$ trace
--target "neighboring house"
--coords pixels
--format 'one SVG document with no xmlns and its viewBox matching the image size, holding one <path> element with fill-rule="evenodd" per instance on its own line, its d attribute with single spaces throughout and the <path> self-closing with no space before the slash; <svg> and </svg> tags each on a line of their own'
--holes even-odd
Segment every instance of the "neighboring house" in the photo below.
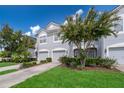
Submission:
<svg viewBox="0 0 124 93">
<path fill-rule="evenodd" d="M 52 22 L 48 24 L 46 28 L 41 30 L 39 34 L 37 36 L 36 51 L 37 49 L 37 58 L 38 62 L 42 60 L 44 60 L 48 57 L 51 57 L 53 61 L 54 62 L 58 62 L 58 59 L 62 56 L 74 56 L 78 55 L 78 51 L 75 45 L 66 43 L 63 43 L 62 45 L 62 41 L 59 36 L 58 38 L 58 34 L 60 31 L 60 25 Z M 117 11 L 117 15 L 121 17 L 121 19 L 122 20 L 118 21 L 119 25 L 113 28 L 117 30 L 118 32 L 118 37 L 112 36 L 110 36 L 106 38 L 102 38 L 98 41 L 94 42 L 96 43 L 92 45 L 91 48 L 88 49 L 88 55 L 92 57 L 98 56 L 103 57 L 108 57 L 112 58 L 117 59 L 118 63 L 120 64 L 124 64 L 124 32 L 124 6 L 120 6 L 115 9 L 112 11 Z M 83 46 L 82 47 L 83 49 Z"/>
<path fill-rule="evenodd" d="M 30 48 L 27 50 L 31 53 L 30 54 L 29 58 L 36 58 L 36 52 L 34 48 Z"/>
</svg>

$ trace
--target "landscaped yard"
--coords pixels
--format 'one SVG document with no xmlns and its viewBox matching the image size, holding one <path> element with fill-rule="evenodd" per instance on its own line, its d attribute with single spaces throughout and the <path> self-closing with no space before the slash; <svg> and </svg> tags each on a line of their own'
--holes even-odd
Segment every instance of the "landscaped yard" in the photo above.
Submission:
<svg viewBox="0 0 124 93">
<path fill-rule="evenodd" d="M 82 87 L 87 88 L 107 88 L 120 87 L 118 88 L 124 87 L 124 73 L 120 72 L 111 71 L 107 70 L 84 70 L 80 71 L 71 69 L 70 68 L 62 67 L 59 66 L 59 67 L 54 68 L 44 73 L 34 76 L 19 84 L 12 87 L 23 88 L 33 88 L 31 87 L 36 88 L 84 88 Z"/>
<path fill-rule="evenodd" d="M 10 73 L 17 71 L 16 69 L 11 69 L 13 70 L 8 70 L 0 72 L 0 75 L 2 75 Z"/>
<path fill-rule="evenodd" d="M 18 63 L 10 62 L 0 62 L 0 67 L 11 66 L 12 65 L 16 65 Z"/>
</svg>

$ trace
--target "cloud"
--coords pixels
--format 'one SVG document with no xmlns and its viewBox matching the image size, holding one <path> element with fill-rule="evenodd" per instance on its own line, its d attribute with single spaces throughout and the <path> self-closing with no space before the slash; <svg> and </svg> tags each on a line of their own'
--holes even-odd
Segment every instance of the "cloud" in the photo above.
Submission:
<svg viewBox="0 0 124 93">
<path fill-rule="evenodd" d="M 30 28 L 32 32 L 33 35 L 36 35 L 40 29 L 41 27 L 38 25 L 34 26 L 31 26 Z"/>
<path fill-rule="evenodd" d="M 83 10 L 81 9 L 80 9 L 77 11 L 76 12 L 73 16 L 72 14 L 73 21 L 76 21 L 76 17 L 77 15 L 80 16 L 83 14 Z M 64 25 L 68 24 L 67 20 L 65 20 L 63 24 Z"/>
<path fill-rule="evenodd" d="M 76 11 L 76 14 L 81 15 L 83 14 L 83 10 L 82 9 L 78 9 L 80 10 Z"/>
<path fill-rule="evenodd" d="M 25 33 L 24 34 L 24 35 L 31 36 L 31 32 L 29 31 Z"/>
</svg>

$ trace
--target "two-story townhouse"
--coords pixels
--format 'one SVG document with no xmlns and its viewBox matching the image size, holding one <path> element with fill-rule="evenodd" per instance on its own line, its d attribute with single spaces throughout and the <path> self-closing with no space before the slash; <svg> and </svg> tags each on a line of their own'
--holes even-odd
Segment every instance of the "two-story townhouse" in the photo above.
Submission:
<svg viewBox="0 0 124 93">
<path fill-rule="evenodd" d="M 68 55 L 69 46 L 68 43 L 66 43 L 62 44 L 62 40 L 60 40 L 60 37 L 59 39 L 58 34 L 60 30 L 60 26 L 57 24 L 52 22 L 48 24 L 46 28 L 41 30 L 42 31 L 38 34 L 37 39 L 37 52 L 38 50 L 37 55 L 38 53 L 37 58 L 38 61 L 43 60 L 44 60 L 48 57 L 51 57 L 54 63 L 55 62 L 57 61 L 59 57 L 66 55 Z"/>
<path fill-rule="evenodd" d="M 60 32 L 60 25 L 52 22 L 48 24 L 46 28 L 41 30 L 37 37 L 37 58 L 38 62 L 47 58 L 47 57 L 51 57 L 53 61 L 54 62 L 58 62 L 59 57 L 66 55 L 69 56 L 76 56 L 78 53 L 78 51 L 75 45 L 73 44 L 63 43 L 62 45 L 62 39 L 61 41 L 57 34 Z M 119 26 L 114 27 L 114 30 L 115 28 L 117 32 L 118 30 L 117 37 L 113 36 L 109 36 L 106 38 L 102 38 L 98 41 L 94 42 L 96 43 L 88 49 L 88 55 L 91 56 L 109 57 L 112 58 L 117 59 L 117 62 L 120 64 L 124 64 L 124 32 L 124 6 L 118 6 L 118 7 L 113 10 L 113 11 L 117 11 L 117 15 L 121 17 L 121 20 L 118 21 Z M 82 47 L 83 49 L 83 44 Z"/>
<path fill-rule="evenodd" d="M 122 5 L 117 7 L 112 11 L 116 11 L 118 16 L 120 17 L 120 20 L 118 21 L 118 25 L 113 28 L 114 29 L 117 31 L 117 37 L 113 36 L 108 36 L 107 38 L 103 38 L 102 40 L 102 44 L 101 42 L 102 46 L 101 50 L 102 49 L 101 51 L 102 57 L 110 57 L 118 60 L 116 61 L 120 64 L 124 64 L 124 6 Z"/>
<path fill-rule="evenodd" d="M 38 53 L 37 51 L 38 55 L 37 58 L 38 62 L 42 60 L 44 60 L 48 57 L 51 57 L 53 61 L 54 62 L 58 62 L 58 59 L 61 57 L 66 55 L 67 56 L 74 56 L 78 55 L 78 51 L 75 45 L 74 44 L 62 43 L 62 41 L 58 35 L 58 34 L 60 31 L 60 25 L 52 22 L 51 23 L 50 22 L 46 28 L 41 30 L 37 37 L 37 49 Z M 99 48 L 99 42 L 97 42 L 96 41 L 95 46 L 91 47 L 89 50 L 89 54 L 90 56 L 94 56 L 101 55 L 98 53 L 99 51 L 98 52 Z M 83 44 L 82 47 L 83 49 Z"/>
</svg>

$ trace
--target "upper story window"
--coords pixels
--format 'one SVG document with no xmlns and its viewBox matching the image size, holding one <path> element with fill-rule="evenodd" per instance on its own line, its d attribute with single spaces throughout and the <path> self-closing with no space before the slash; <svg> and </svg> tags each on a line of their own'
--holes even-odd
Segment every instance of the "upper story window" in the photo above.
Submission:
<svg viewBox="0 0 124 93">
<path fill-rule="evenodd" d="M 40 36 L 40 43 L 42 44 L 47 42 L 47 35 L 44 35 Z"/>
<path fill-rule="evenodd" d="M 58 42 L 61 41 L 60 35 L 59 37 L 58 34 L 54 34 L 54 42 Z"/>
<path fill-rule="evenodd" d="M 115 27 L 115 31 L 119 32 L 123 31 L 123 19 L 121 17 L 121 19 L 117 21 L 117 25 Z"/>
</svg>

